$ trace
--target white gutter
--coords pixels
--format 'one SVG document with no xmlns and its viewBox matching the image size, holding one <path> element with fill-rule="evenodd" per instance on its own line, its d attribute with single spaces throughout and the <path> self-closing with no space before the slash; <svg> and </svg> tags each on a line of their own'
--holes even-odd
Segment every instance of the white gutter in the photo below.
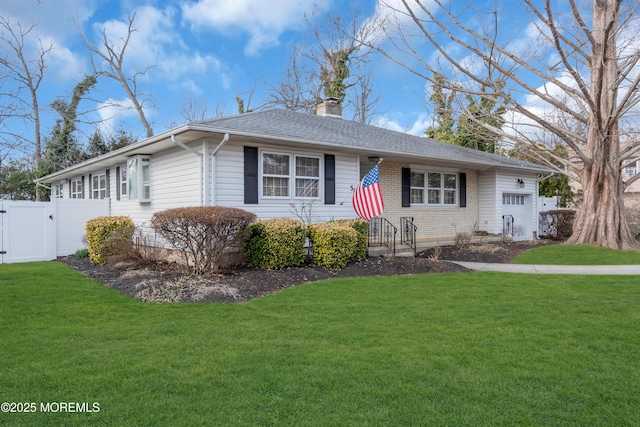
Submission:
<svg viewBox="0 0 640 427">
<path fill-rule="evenodd" d="M 225 133 L 223 138 L 213 151 L 211 155 L 212 181 L 212 205 L 216 205 L 217 200 L 216 195 L 217 197 L 217 182 L 216 178 L 217 174 L 217 155 L 220 150 L 224 147 L 229 140 L 229 133 Z"/>
</svg>

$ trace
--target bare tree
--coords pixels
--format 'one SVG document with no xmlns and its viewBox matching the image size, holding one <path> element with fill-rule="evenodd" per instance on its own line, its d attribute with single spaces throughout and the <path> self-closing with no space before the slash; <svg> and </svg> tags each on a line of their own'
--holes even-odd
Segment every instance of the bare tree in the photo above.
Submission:
<svg viewBox="0 0 640 427">
<path fill-rule="evenodd" d="M 13 148 L 24 144 L 26 140 L 23 135 L 13 132 L 10 127 L 5 125 L 7 120 L 14 119 L 24 120 L 33 124 L 33 152 L 36 168 L 40 165 L 42 153 L 41 144 L 41 124 L 38 94 L 45 72 L 47 55 L 53 48 L 53 44 L 44 44 L 40 38 L 33 33 L 34 26 L 25 27 L 19 22 L 7 17 L 0 17 L 0 48 L 2 52 L 0 56 L 0 66 L 3 70 L 4 81 L 13 80 L 17 86 L 2 93 L 2 120 L 1 124 L 4 138 L 7 142 L 5 148 Z M 33 56 L 30 53 L 29 43 L 34 40 L 38 46 Z"/>
<path fill-rule="evenodd" d="M 376 112 L 374 107 L 380 99 L 370 81 L 374 71 L 370 61 L 376 30 L 376 22 L 370 22 L 366 25 L 362 25 L 361 6 L 358 1 L 349 3 L 349 7 L 335 14 L 330 14 L 323 9 L 320 3 L 315 4 L 311 15 L 306 18 L 311 32 L 311 41 L 305 55 L 318 68 L 314 77 L 319 80 L 325 96 L 337 98 L 345 107 L 351 107 L 354 111 L 353 120 L 368 123 Z"/>
<path fill-rule="evenodd" d="M 105 30 L 103 28 L 101 45 L 97 45 L 92 42 L 79 25 L 75 26 L 85 41 L 84 45 L 89 51 L 95 75 L 103 75 L 116 81 L 121 85 L 137 113 L 140 121 L 146 132 L 147 137 L 153 136 L 154 132 L 146 117 L 144 109 L 148 105 L 153 105 L 148 94 L 140 92 L 137 81 L 139 77 L 146 74 L 148 70 L 155 66 L 148 66 L 144 71 L 136 72 L 131 76 L 127 76 L 124 70 L 124 62 L 125 54 L 133 33 L 137 31 L 133 26 L 135 18 L 135 12 L 132 17 L 128 17 L 128 26 L 126 35 L 120 40 L 120 44 L 110 40 Z M 104 69 L 94 61 L 94 56 L 97 56 L 106 63 L 107 68 Z"/>
<path fill-rule="evenodd" d="M 181 106 L 180 113 L 181 117 L 188 122 L 195 122 L 213 118 L 222 117 L 224 114 L 225 107 L 223 103 L 217 103 L 215 106 L 214 111 L 209 111 L 209 106 L 206 101 L 200 100 L 194 97 L 186 97 Z"/>
<path fill-rule="evenodd" d="M 638 0 L 593 0 L 590 7 L 579 0 L 556 2 L 550 0 L 510 2 L 509 7 L 522 7 L 521 15 L 510 11 L 510 22 L 517 16 L 528 17 L 530 31 L 534 29 L 538 36 L 524 45 L 515 42 L 512 34 L 502 34 L 499 22 L 502 17 L 497 5 L 488 10 L 481 10 L 473 4 L 451 4 L 438 0 L 402 0 L 396 10 L 387 5 L 387 25 L 384 30 L 390 44 L 377 49 L 385 56 L 425 80 L 432 80 L 434 73 L 443 71 L 440 63 L 447 64 L 456 86 L 452 89 L 487 99 L 500 105 L 520 123 L 512 129 L 494 130 L 515 143 L 525 141 L 536 148 L 535 133 L 523 131 L 523 125 L 541 129 L 558 137 L 579 160 L 579 176 L 584 198 L 575 222 L 571 243 L 592 244 L 619 249 L 639 249 L 624 217 L 623 194 L 626 186 L 640 178 L 637 174 L 623 182 L 622 165 L 640 152 L 638 141 L 630 141 L 625 150 L 621 148 L 619 123 L 640 101 L 638 64 L 640 57 L 638 46 Z M 540 111 L 540 104 L 547 110 L 558 110 L 587 129 L 586 133 L 580 133 Z M 577 165 L 547 149 L 544 154 L 561 165 L 556 170 L 575 169 Z M 440 61 L 435 61 L 424 50 L 425 41 L 437 53 Z M 537 101 L 537 109 L 532 107 L 532 99 Z M 488 88 L 483 94 L 481 87 Z"/>
<path fill-rule="evenodd" d="M 301 46 L 295 46 L 291 52 L 289 65 L 283 75 L 276 85 L 270 87 L 268 94 L 267 106 L 271 106 L 282 107 L 288 110 L 309 113 L 314 113 L 318 102 L 321 98 L 322 88 L 320 80 L 316 77 L 316 73 L 310 69 L 309 65 L 305 64 Z"/>
<path fill-rule="evenodd" d="M 334 97 L 345 107 L 354 111 L 353 120 L 369 124 L 376 112 L 375 107 L 381 98 L 375 93 L 371 78 L 373 71 L 370 59 L 371 49 L 360 40 L 370 40 L 374 25 L 362 26 L 358 2 L 351 2 L 348 9 L 333 15 L 324 11 L 320 4 L 315 4 L 312 12 L 307 18 L 309 29 L 306 42 L 294 47 L 290 57 L 289 65 L 279 82 L 270 88 L 266 105 L 273 106 L 280 106 L 290 110 L 313 113 L 323 97 Z"/>
</svg>

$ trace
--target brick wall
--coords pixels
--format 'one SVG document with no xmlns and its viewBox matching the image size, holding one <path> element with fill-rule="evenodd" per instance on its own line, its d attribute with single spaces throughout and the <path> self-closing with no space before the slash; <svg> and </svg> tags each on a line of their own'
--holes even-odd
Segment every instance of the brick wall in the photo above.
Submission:
<svg viewBox="0 0 640 427">
<path fill-rule="evenodd" d="M 401 217 L 414 217 L 414 223 L 417 227 L 417 239 L 455 236 L 459 232 L 469 232 L 473 230 L 474 225 L 478 220 L 478 174 L 475 170 L 458 170 L 467 174 L 467 207 L 463 208 L 453 207 L 402 207 L 402 198 L 401 171 L 403 167 L 411 167 L 408 163 L 391 162 L 385 160 L 379 165 L 380 183 L 385 203 L 385 208 L 383 217 L 399 228 Z M 424 169 L 430 170 L 429 166 Z"/>
</svg>

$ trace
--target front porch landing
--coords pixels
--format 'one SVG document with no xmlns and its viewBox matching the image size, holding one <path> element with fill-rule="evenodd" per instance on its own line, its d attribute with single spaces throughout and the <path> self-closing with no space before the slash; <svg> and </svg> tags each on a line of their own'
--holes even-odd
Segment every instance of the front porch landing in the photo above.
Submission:
<svg viewBox="0 0 640 427">
<path fill-rule="evenodd" d="M 441 246 L 451 246 L 456 244 L 456 236 L 441 236 L 443 237 L 431 238 L 416 239 L 416 252 L 420 252 L 430 248 Z M 503 242 L 503 236 L 492 234 L 494 235 L 472 236 L 470 243 L 474 244 L 483 243 L 488 243 Z M 368 251 L 368 255 L 372 257 L 383 256 L 394 256 L 391 250 L 385 246 L 369 246 Z M 396 244 L 396 256 L 405 256 L 412 257 L 414 253 L 412 248 L 405 245 Z"/>
</svg>

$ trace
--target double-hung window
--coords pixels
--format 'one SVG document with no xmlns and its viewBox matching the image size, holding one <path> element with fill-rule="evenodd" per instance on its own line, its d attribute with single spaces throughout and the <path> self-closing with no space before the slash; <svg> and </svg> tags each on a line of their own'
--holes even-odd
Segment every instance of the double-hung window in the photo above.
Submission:
<svg viewBox="0 0 640 427">
<path fill-rule="evenodd" d="M 413 172 L 412 170 L 410 180 L 410 196 L 411 194 L 410 200 L 411 204 L 425 204 L 424 194 L 425 195 L 425 172 Z"/>
<path fill-rule="evenodd" d="M 129 200 L 137 200 L 140 202 L 151 202 L 151 159 L 147 156 L 138 155 L 128 159 L 126 168 L 127 176 L 126 182 L 127 186 L 127 192 Z"/>
<path fill-rule="evenodd" d="M 83 197 L 82 178 L 77 178 L 70 181 L 70 187 L 71 185 L 70 194 L 70 198 L 75 199 L 82 199 Z"/>
<path fill-rule="evenodd" d="M 262 173 L 263 197 L 289 197 L 290 177 L 290 156 L 286 154 L 264 153 L 263 156 Z"/>
<path fill-rule="evenodd" d="M 53 198 L 63 198 L 63 183 L 56 183 L 53 187 Z"/>
<path fill-rule="evenodd" d="M 458 175 L 455 173 L 448 173 L 425 171 L 426 172 L 412 170 L 410 174 L 410 203 L 413 205 L 440 206 L 455 206 L 458 202 Z"/>
<path fill-rule="evenodd" d="M 119 180 L 120 184 L 120 196 L 123 197 L 127 195 L 127 191 L 128 187 L 127 182 L 127 167 L 125 166 L 121 166 L 119 170 L 120 172 Z"/>
<path fill-rule="evenodd" d="M 285 153 L 268 153 L 266 152 L 262 154 L 262 196 L 266 198 L 299 198 L 316 199 L 320 197 L 320 157 Z"/>
<path fill-rule="evenodd" d="M 295 198 L 319 198 L 320 178 L 320 159 L 316 157 L 309 157 L 296 155 L 295 158 Z"/>
<path fill-rule="evenodd" d="M 106 173 L 99 173 L 92 175 L 91 187 L 91 191 L 92 199 L 104 199 L 106 196 Z"/>
<path fill-rule="evenodd" d="M 637 163 L 639 162 L 633 162 L 629 164 L 624 168 L 624 174 L 630 176 L 635 175 L 637 172 Z"/>
</svg>

